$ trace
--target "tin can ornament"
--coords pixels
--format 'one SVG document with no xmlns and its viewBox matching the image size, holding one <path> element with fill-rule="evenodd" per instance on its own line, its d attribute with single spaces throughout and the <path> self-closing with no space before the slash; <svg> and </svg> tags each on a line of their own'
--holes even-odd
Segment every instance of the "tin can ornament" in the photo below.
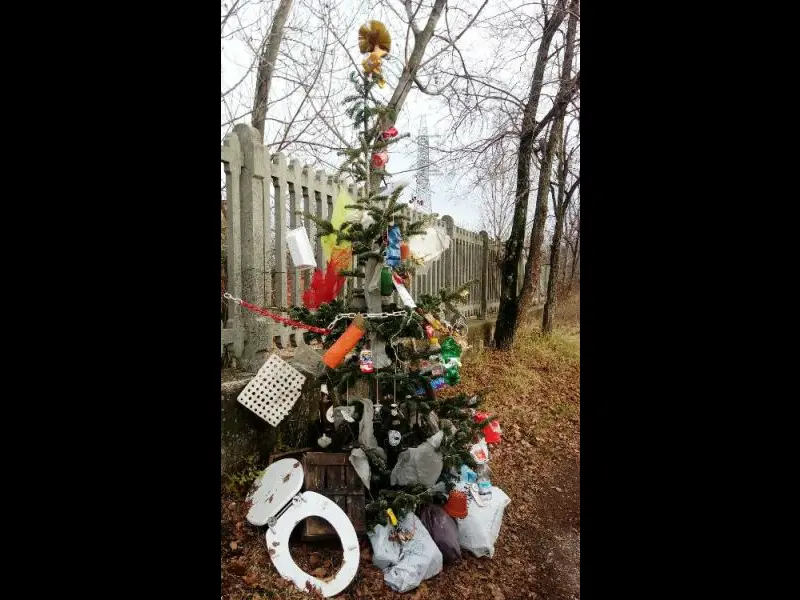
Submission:
<svg viewBox="0 0 800 600">
<path fill-rule="evenodd" d="M 360 368 L 361 372 L 366 373 L 370 373 L 374 372 L 374 363 L 371 350 L 365 349 L 361 351 L 359 360 Z"/>
</svg>

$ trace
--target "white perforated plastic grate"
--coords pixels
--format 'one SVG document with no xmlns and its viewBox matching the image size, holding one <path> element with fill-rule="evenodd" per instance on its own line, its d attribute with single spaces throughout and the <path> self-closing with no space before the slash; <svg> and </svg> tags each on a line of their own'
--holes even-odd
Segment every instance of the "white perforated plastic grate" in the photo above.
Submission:
<svg viewBox="0 0 800 600">
<path fill-rule="evenodd" d="M 236 400 L 273 426 L 277 426 L 288 414 L 293 407 L 300 395 L 306 377 L 275 354 L 272 354 L 240 394 Z"/>
</svg>

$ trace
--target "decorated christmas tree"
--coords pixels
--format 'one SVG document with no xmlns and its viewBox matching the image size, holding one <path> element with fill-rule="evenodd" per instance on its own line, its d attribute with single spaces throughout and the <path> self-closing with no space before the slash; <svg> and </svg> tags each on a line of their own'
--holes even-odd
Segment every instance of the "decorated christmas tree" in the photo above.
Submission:
<svg viewBox="0 0 800 600">
<path fill-rule="evenodd" d="M 319 448 L 330 451 L 350 451 L 352 462 L 371 492 L 367 510 L 370 524 L 399 519 L 422 504 L 444 501 L 464 466 L 475 468 L 481 430 L 491 422 L 489 415 L 476 412 L 482 398 L 460 394 L 442 400 L 437 392 L 460 383 L 461 354 L 466 347 L 466 322 L 456 306 L 467 297 L 470 282 L 456 290 L 440 290 L 438 294 L 414 296 L 411 281 L 414 273 L 423 273 L 449 246 L 449 236 L 435 224 L 435 215 L 412 214 L 400 200 L 403 185 L 393 185 L 387 167 L 392 145 L 404 137 L 393 127 L 383 130 L 380 123 L 395 122 L 390 110 L 374 93 L 385 85 L 383 66 L 391 57 L 391 39 L 384 24 L 374 20 L 359 29 L 359 49 L 365 56 L 362 69 L 349 76 L 355 92 L 344 100 L 358 140 L 345 152 L 340 172 L 358 185 L 355 199 L 342 191 L 329 221 L 305 214 L 315 222 L 329 263 L 316 273 L 304 297 L 305 306 L 291 307 L 291 317 L 328 333 L 304 333 L 306 343 L 320 342 L 324 350 L 319 422 L 312 435 Z M 363 287 L 352 290 L 345 300 L 337 299 L 345 277 L 363 280 Z"/>
</svg>

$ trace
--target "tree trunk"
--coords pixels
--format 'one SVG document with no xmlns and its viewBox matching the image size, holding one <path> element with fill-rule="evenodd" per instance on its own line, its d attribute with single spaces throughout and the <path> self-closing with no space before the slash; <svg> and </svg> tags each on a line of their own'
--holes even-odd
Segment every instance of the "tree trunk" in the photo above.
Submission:
<svg viewBox="0 0 800 600">
<path fill-rule="evenodd" d="M 552 160 L 551 152 L 556 147 L 551 145 L 561 134 L 567 106 L 572 96 L 579 87 L 580 81 L 580 72 L 573 81 L 570 76 L 573 62 L 579 7 L 579 0 L 571 0 L 570 4 L 564 57 L 559 88 L 554 105 L 554 121 L 545 157 L 540 174 L 539 190 L 531 233 L 528 261 L 526 265 L 522 291 L 520 295 L 516 326 L 531 306 L 535 289 L 538 288 L 542 258 L 542 246 L 548 210 L 547 198 Z"/>
<path fill-rule="evenodd" d="M 559 116 L 554 123 L 547 140 L 546 148 L 539 175 L 539 181 L 536 206 L 529 247 L 529 256 L 525 266 L 523 285 L 520 295 L 517 326 L 533 303 L 533 297 L 539 286 L 539 275 L 541 266 L 545 224 L 548 212 L 548 205 L 547 201 L 553 162 L 556 152 L 556 148 L 560 146 L 563 126 L 563 116 Z M 551 273 L 548 281 L 553 278 Z"/>
<path fill-rule="evenodd" d="M 268 101 L 272 77 L 279 52 L 283 32 L 292 4 L 292 0 L 281 0 L 273 20 L 269 35 L 262 48 L 262 53 L 260 57 L 257 74 L 256 89 L 254 97 L 252 116 L 252 126 L 259 131 L 263 144 Z"/>
<path fill-rule="evenodd" d="M 546 299 L 543 312 L 542 331 L 545 333 L 551 333 L 557 302 L 556 284 L 560 266 L 560 254 L 558 251 L 562 237 L 564 214 L 564 210 L 559 210 L 556 215 L 556 220 L 555 229 L 551 246 L 550 269 L 547 288 Z"/>
<path fill-rule="evenodd" d="M 567 137 L 562 133 L 563 140 L 560 148 L 559 159 L 557 194 L 553 202 L 556 219 L 553 237 L 551 242 L 550 257 L 550 270 L 546 294 L 546 302 L 543 310 L 542 331 L 549 334 L 552 329 L 558 295 L 557 285 L 561 261 L 561 243 L 566 213 L 574 187 L 568 195 L 566 191 L 566 178 L 569 171 L 569 156 L 567 152 Z"/>
<path fill-rule="evenodd" d="M 566 295 L 569 296 L 572 290 L 573 285 L 579 256 L 580 226 L 578 224 L 578 228 L 575 245 L 573 249 L 571 271 L 567 287 Z"/>
<path fill-rule="evenodd" d="M 506 243 L 501 269 L 501 294 L 494 339 L 495 346 L 500 349 L 508 349 L 513 342 L 518 312 L 518 267 L 524 245 L 524 241 L 529 194 L 530 167 L 535 137 L 538 132 L 535 122 L 550 45 L 555 33 L 565 18 L 565 8 L 566 0 L 559 0 L 551 17 L 546 20 L 542 38 L 539 46 L 528 98 L 523 114 L 520 141 L 517 160 L 517 184 L 515 206 L 510 235 Z"/>
</svg>

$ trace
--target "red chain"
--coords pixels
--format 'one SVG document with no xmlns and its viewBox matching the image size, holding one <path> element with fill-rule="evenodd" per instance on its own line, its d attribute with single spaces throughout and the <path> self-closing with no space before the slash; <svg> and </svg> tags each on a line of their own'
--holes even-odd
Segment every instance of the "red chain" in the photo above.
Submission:
<svg viewBox="0 0 800 600">
<path fill-rule="evenodd" d="M 314 326 L 308 325 L 300 321 L 292 320 L 287 317 L 283 317 L 268 310 L 241 300 L 240 305 L 253 312 L 270 318 L 277 322 L 279 322 L 294 328 L 304 329 L 314 333 L 325 335 L 330 334 L 331 330 Z"/>
</svg>

